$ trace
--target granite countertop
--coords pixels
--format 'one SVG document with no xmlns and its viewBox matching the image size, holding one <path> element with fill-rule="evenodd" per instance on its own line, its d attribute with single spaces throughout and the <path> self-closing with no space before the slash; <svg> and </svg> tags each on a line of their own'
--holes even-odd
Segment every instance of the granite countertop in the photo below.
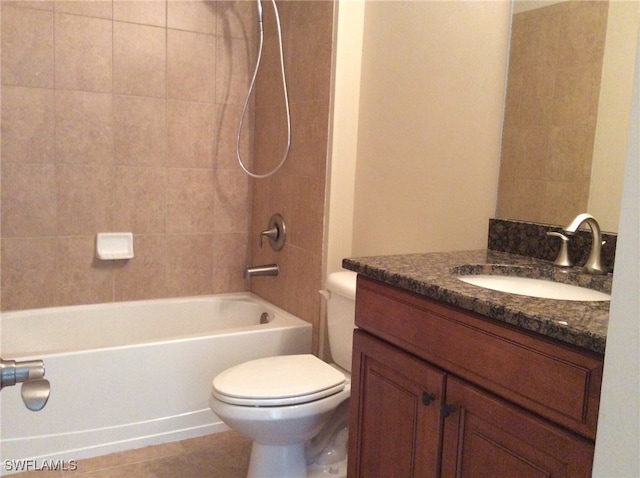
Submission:
<svg viewBox="0 0 640 478">
<path fill-rule="evenodd" d="M 583 273 L 581 268 L 562 269 L 547 261 L 493 250 L 480 250 L 444 253 L 428 253 L 348 258 L 343 260 L 343 267 L 367 277 L 507 323 L 601 354 L 605 351 L 610 301 L 572 301 L 537 298 L 495 291 L 465 283 L 455 278 L 455 274 L 485 273 L 518 275 L 528 277 L 535 277 L 579 285 L 610 293 L 612 275 L 593 276 Z"/>
</svg>

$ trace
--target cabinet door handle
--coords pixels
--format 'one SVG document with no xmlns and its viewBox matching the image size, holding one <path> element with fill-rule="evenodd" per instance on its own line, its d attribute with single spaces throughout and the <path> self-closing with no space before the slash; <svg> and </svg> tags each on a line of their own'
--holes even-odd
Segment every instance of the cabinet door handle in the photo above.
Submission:
<svg viewBox="0 0 640 478">
<path fill-rule="evenodd" d="M 443 415 L 444 418 L 446 418 L 450 416 L 451 414 L 455 413 L 456 409 L 454 406 L 447 405 L 443 405 L 441 408 Z"/>
<path fill-rule="evenodd" d="M 430 403 L 436 399 L 435 395 L 434 394 L 430 394 L 427 392 L 423 392 L 422 395 L 422 403 L 425 405 L 430 405 Z"/>
</svg>

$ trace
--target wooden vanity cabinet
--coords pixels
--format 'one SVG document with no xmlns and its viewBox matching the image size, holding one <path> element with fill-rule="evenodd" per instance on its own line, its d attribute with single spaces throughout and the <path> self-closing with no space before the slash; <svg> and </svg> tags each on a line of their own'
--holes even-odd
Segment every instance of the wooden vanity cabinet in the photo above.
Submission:
<svg viewBox="0 0 640 478">
<path fill-rule="evenodd" d="M 349 477 L 423 477 L 434 478 L 439 476 L 440 463 L 439 452 L 442 440 L 442 406 L 444 398 L 445 373 L 367 334 L 356 330 L 354 334 L 354 353 L 352 369 L 360 372 L 352 377 L 350 438 L 352 446 L 349 451 Z"/>
<path fill-rule="evenodd" d="M 589 477 L 591 473 L 603 361 L 601 356 L 556 342 L 376 281 L 358 277 L 352 380 L 348 477 L 352 478 L 401 477 Z"/>
<path fill-rule="evenodd" d="M 512 477 L 516 478 L 535 477 L 591 477 L 594 445 L 588 441 L 506 402 L 459 379 L 448 376 L 446 388 L 446 402 L 452 411 L 444 422 L 444 440 L 442 450 L 442 477 Z"/>
</svg>

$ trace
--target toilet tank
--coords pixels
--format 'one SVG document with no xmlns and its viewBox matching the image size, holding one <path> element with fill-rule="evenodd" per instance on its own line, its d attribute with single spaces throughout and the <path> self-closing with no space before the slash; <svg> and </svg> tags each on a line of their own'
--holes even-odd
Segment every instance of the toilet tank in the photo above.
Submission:
<svg viewBox="0 0 640 478">
<path fill-rule="evenodd" d="M 326 287 L 329 293 L 327 304 L 327 322 L 330 351 L 334 362 L 347 371 L 351 372 L 352 348 L 352 343 L 355 320 L 355 311 L 356 273 L 351 271 L 341 271 L 329 274 Z"/>
</svg>

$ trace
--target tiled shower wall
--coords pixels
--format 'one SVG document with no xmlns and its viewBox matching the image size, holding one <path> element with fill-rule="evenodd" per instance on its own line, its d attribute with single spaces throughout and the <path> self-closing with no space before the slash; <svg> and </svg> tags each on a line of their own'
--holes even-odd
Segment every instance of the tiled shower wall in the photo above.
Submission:
<svg viewBox="0 0 640 478">
<path fill-rule="evenodd" d="M 239 271 L 246 261 L 250 213 L 249 182 L 234 165 L 231 145 L 241 94 L 247 82 L 249 49 L 254 48 L 245 28 L 252 13 L 247 2 L 83 2 L 19 2 L 2 3 L 2 305 L 4 310 L 234 291 L 246 288 Z M 136 257 L 129 261 L 101 262 L 93 258 L 96 232 L 133 231 Z"/>
<path fill-rule="evenodd" d="M 314 350 L 317 350 L 319 334 L 320 296 L 318 292 L 322 285 L 323 233 L 332 56 L 334 1 L 291 1 L 277 2 L 282 20 L 286 70 L 292 121 L 292 139 L 290 152 L 283 168 L 271 178 L 254 182 L 250 245 L 253 264 L 278 263 L 280 271 L 279 277 L 259 277 L 252 279 L 250 290 L 314 324 Z M 270 35 L 265 37 L 265 49 L 268 53 L 268 73 L 260 77 L 256 102 L 256 172 L 266 172 L 280 161 L 285 150 L 286 140 L 286 118 L 281 90 L 279 62 L 274 28 L 269 28 Z M 260 249 L 258 238 L 273 213 L 282 213 L 288 230 L 287 243 L 282 251 L 275 252 L 266 244 Z M 273 18 L 270 2 L 265 2 L 265 28 L 272 26 Z"/>
<path fill-rule="evenodd" d="M 2 310 L 238 291 L 249 288 L 315 324 L 318 317 L 321 258 L 333 2 L 284 2 L 281 8 L 290 86 L 295 143 L 284 170 L 271 180 L 250 182 L 235 163 L 235 133 L 256 51 L 254 2 L 162 1 L 114 1 L 86 2 L 2 2 Z M 266 250 L 250 252 L 271 212 L 283 213 L 291 226 L 288 245 L 273 260 L 281 264 L 282 276 L 246 282 L 241 276 L 245 264 L 264 262 Z M 268 80 L 261 80 L 257 94 L 260 127 L 254 147 L 252 112 L 246 123 L 242 151 L 251 159 L 254 148 L 268 156 L 271 149 L 282 149 L 280 138 L 273 128 L 273 117 Z M 102 262 L 93 258 L 96 232 L 133 231 L 136 257 L 129 261 Z M 273 38 L 268 34 L 265 44 L 266 79 L 275 60 Z M 256 190 L 252 212 L 252 189 Z"/>
<path fill-rule="evenodd" d="M 607 23 L 608 1 L 570 1 L 516 14 L 513 19 L 507 98 L 502 148 L 497 217 L 555 224 L 565 224 L 587 208 Z"/>
</svg>

